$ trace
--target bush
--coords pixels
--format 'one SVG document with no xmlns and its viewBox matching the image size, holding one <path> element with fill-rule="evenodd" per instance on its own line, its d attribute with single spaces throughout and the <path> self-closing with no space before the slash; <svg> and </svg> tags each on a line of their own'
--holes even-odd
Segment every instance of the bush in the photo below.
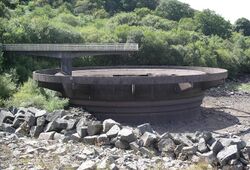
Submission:
<svg viewBox="0 0 250 170">
<path fill-rule="evenodd" d="M 18 92 L 16 92 L 13 96 L 7 103 L 8 106 L 23 107 L 28 107 L 32 106 L 49 111 L 57 110 L 58 109 L 62 109 L 66 106 L 68 105 L 68 99 L 63 99 L 58 97 L 54 91 L 48 90 L 41 88 L 39 88 L 36 82 L 31 79 L 28 80 L 28 81 L 21 86 Z"/>
<path fill-rule="evenodd" d="M 12 80 L 12 75 L 8 74 L 5 73 L 5 74 L 0 75 L 0 99 L 4 100 L 11 96 L 15 91 L 16 89 L 16 85 L 13 79 Z"/>
</svg>

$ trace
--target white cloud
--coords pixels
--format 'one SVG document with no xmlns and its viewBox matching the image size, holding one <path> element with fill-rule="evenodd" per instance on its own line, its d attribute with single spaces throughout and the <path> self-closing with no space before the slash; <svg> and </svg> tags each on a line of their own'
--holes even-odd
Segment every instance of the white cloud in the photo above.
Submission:
<svg viewBox="0 0 250 170">
<path fill-rule="evenodd" d="M 230 20 L 231 23 L 233 23 L 239 18 L 244 17 L 250 20 L 250 1 L 248 0 L 179 0 L 188 4 L 193 8 L 198 10 L 209 9 L 213 10 L 218 14 L 222 16 L 227 20 Z"/>
</svg>

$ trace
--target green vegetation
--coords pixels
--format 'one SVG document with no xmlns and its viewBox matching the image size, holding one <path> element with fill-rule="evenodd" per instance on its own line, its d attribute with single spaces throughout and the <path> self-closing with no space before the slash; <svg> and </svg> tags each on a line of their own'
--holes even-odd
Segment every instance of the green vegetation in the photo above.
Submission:
<svg viewBox="0 0 250 170">
<path fill-rule="evenodd" d="M 111 56 L 85 57 L 79 58 L 74 61 L 74 66 L 113 65 L 185 65 L 200 66 L 219 67 L 228 69 L 231 76 L 235 76 L 239 73 L 250 73 L 250 21 L 244 18 L 240 18 L 235 24 L 232 24 L 211 10 L 197 11 L 191 8 L 188 4 L 182 3 L 176 0 L 71 0 L 17 0 L 13 1 L 3 0 L 0 3 L 0 43 L 77 43 L 134 42 L 139 43 L 140 52 L 124 56 Z M 11 70 L 15 70 L 15 80 L 11 80 L 18 87 L 30 77 L 33 70 L 44 68 L 57 67 L 58 61 L 51 59 L 34 57 L 7 55 L 1 56 L 0 50 L 0 71 L 1 79 Z M 0 99 L 5 100 L 14 93 L 11 86 L 7 93 Z M 4 84 L 6 80 L 0 80 Z M 42 96 L 48 100 L 46 96 Z"/>
<path fill-rule="evenodd" d="M 68 100 L 57 97 L 55 92 L 47 89 L 39 88 L 36 82 L 31 79 L 30 79 L 25 83 L 23 84 L 17 92 L 13 94 L 9 101 L 6 102 L 8 106 L 25 107 L 34 106 L 38 108 L 45 109 L 49 111 L 54 111 L 52 110 L 60 109 L 64 107 L 68 104 Z"/>
</svg>

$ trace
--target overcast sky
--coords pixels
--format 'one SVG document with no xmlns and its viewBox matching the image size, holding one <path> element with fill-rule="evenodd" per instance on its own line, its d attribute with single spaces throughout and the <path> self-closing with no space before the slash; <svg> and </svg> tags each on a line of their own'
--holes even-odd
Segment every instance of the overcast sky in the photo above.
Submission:
<svg viewBox="0 0 250 170">
<path fill-rule="evenodd" d="M 213 10 L 218 14 L 222 16 L 227 20 L 228 20 L 232 23 L 233 23 L 239 18 L 244 17 L 250 20 L 250 0 L 178 0 L 188 4 L 193 8 L 198 10 L 209 9 Z"/>
</svg>

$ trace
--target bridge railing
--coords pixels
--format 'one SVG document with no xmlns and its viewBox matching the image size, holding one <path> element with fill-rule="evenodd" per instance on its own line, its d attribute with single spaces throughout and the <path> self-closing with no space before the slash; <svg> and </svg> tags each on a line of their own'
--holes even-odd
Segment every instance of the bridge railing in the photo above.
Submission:
<svg viewBox="0 0 250 170">
<path fill-rule="evenodd" d="M 68 51 L 93 51 L 97 52 L 110 51 L 138 51 L 138 44 L 134 43 L 125 43 L 113 44 L 109 43 L 111 44 L 2 44 L 2 50 L 5 51 L 14 51 L 12 52 L 19 51 L 59 51 L 63 52 Z"/>
</svg>

